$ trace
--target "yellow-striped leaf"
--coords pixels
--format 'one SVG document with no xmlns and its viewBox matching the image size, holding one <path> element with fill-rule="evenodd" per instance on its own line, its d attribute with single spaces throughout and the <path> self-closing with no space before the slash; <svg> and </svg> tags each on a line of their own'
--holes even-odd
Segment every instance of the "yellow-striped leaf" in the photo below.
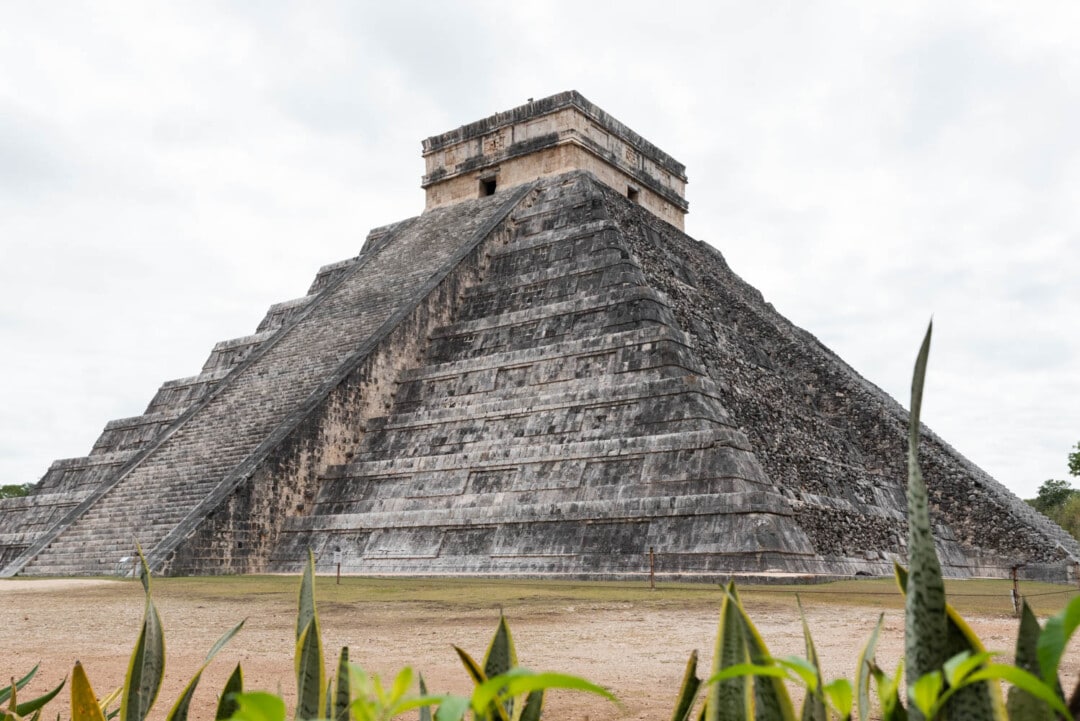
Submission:
<svg viewBox="0 0 1080 721">
<path fill-rule="evenodd" d="M 307 563 L 302 574 L 298 598 L 298 610 L 296 628 L 296 639 L 298 640 L 303 632 L 317 615 L 315 603 L 314 588 L 314 555 L 309 548 Z"/>
<path fill-rule="evenodd" d="M 783 678 L 771 676 L 755 677 L 751 683 L 754 699 L 754 711 L 755 717 L 779 721 L 794 721 L 795 717 L 794 709 Z M 730 592 L 738 610 L 738 618 L 744 629 L 743 637 L 746 643 L 749 659 L 753 663 L 764 665 L 771 662 L 771 658 L 763 638 L 756 628 L 742 604 L 732 582 Z"/>
<path fill-rule="evenodd" d="M 487 677 L 483 670 L 475 660 L 463 649 L 455 645 L 453 647 L 463 664 L 463 665 L 475 684 L 480 684 L 486 681 Z"/>
<path fill-rule="evenodd" d="M 72 721 L 105 721 L 102 711 L 81 663 L 76 662 L 72 675 L 71 698 L 71 705 Z"/>
<path fill-rule="evenodd" d="M 485 654 L 484 661 L 484 674 L 489 678 L 505 673 L 518 665 L 516 652 L 509 627 L 504 616 L 500 614 L 499 622 L 495 633 Z"/>
<path fill-rule="evenodd" d="M 697 676 L 698 651 L 694 649 L 688 660 L 672 717 L 672 721 L 688 721 L 702 680 Z"/>
<path fill-rule="evenodd" d="M 297 698 L 296 719 L 313 719 L 318 717 L 323 707 L 324 683 L 325 685 L 321 641 L 317 617 L 313 617 L 298 639 L 296 646 Z"/>
<path fill-rule="evenodd" d="M 351 703 L 349 661 L 349 650 L 347 646 L 341 649 L 336 677 L 336 686 L 334 696 L 334 704 L 331 717 L 335 721 L 348 721 L 349 715 L 349 707 Z"/>
<path fill-rule="evenodd" d="M 216 721 L 224 721 L 232 716 L 239 707 L 235 697 L 243 692 L 243 679 L 241 666 L 239 662 L 228 679 L 219 697 L 217 706 L 214 717 Z"/>
<path fill-rule="evenodd" d="M 165 662 L 165 640 L 161 621 L 155 606 L 148 595 L 146 599 L 143 624 L 130 660 L 121 697 L 120 721 L 144 721 L 155 701 L 163 679 Z"/>
<path fill-rule="evenodd" d="M 734 586 L 729 584 L 722 600 L 716 643 L 713 657 L 712 676 L 716 676 L 728 668 L 749 663 L 749 655 L 744 637 L 745 632 L 733 594 Z M 712 682 L 707 691 L 705 713 L 706 721 L 748 721 L 754 717 L 751 678 L 740 675 Z"/>
</svg>

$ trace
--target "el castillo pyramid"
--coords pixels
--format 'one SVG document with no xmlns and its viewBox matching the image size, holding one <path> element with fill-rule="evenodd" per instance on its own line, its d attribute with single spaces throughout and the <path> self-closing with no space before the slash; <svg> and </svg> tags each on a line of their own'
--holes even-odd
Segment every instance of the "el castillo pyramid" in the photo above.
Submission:
<svg viewBox="0 0 1080 721">
<path fill-rule="evenodd" d="M 655 572 L 660 578 L 715 579 L 738 573 L 888 574 L 905 553 L 906 411 L 803 330 L 793 326 L 729 269 L 719 251 L 683 234 L 685 167 L 573 91 L 567 91 L 424 140 L 426 207 L 420 216 L 371 230 L 358 256 L 322 268 L 305 296 L 272 306 L 253 335 L 217 343 L 198 375 L 165 382 L 141 416 L 110 421 L 87 457 L 55 461 L 28 498 L 0 501 L 0 566 L 3 576 L 122 573 L 138 539 L 153 570 L 170 575 L 296 571 L 312 548 L 321 567 L 358 573 L 473 574 L 624 578 Z M 929 431 L 920 452 L 934 505 L 935 534 L 946 574 L 1006 576 L 1015 565 L 1027 577 L 1064 580 L 1074 573 L 1080 545 Z"/>
</svg>

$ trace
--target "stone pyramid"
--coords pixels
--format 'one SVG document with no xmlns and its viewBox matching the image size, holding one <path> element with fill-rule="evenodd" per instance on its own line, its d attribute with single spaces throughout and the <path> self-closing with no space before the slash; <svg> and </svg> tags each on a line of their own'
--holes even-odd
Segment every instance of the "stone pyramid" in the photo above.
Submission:
<svg viewBox="0 0 1080 721">
<path fill-rule="evenodd" d="M 707 579 L 767 571 L 822 575 L 888 574 L 905 552 L 905 410 L 809 335 L 786 320 L 730 270 L 717 250 L 682 233 L 684 166 L 572 91 L 525 105 L 425 141 L 427 207 L 421 216 L 372 230 L 358 256 L 322 268 L 305 297 L 272 306 L 254 335 L 217 344 L 199 375 L 165 383 L 141 416 L 109 422 L 88 457 L 56 461 L 28 498 L 0 501 L 0 565 L 3 575 L 104 574 L 125 572 L 137 538 L 155 572 L 176 574 L 295 571 L 313 548 L 320 567 L 359 573 L 474 574 L 630 578 L 654 571 L 660 578 Z M 921 453 L 935 508 L 936 537 L 946 574 L 1003 576 L 1019 565 L 1024 576 L 1063 580 L 1073 573 L 1080 545 L 927 430 Z"/>
</svg>

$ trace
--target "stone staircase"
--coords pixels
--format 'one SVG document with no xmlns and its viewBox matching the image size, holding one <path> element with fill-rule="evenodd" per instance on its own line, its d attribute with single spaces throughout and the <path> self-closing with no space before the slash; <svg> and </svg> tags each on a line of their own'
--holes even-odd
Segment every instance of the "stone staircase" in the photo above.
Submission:
<svg viewBox="0 0 1080 721">
<path fill-rule="evenodd" d="M 506 194 L 441 210 L 373 232 L 359 256 L 321 269 L 306 297 L 273 305 L 254 335 L 217 343 L 199 376 L 165 383 L 142 416 L 110 422 L 81 467 L 81 478 L 65 480 L 65 507 L 34 515 L 43 521 L 26 527 L 6 555 L 3 575 L 107 574 L 114 572 L 120 559 L 133 553 L 137 541 L 154 560 L 161 561 L 160 542 L 198 524 L 212 509 L 205 508 L 205 499 L 245 480 L 252 466 L 274 449 L 270 440 L 300 421 L 297 410 L 328 389 L 325 383 L 374 335 L 454 256 L 463 242 L 512 208 L 525 191 L 508 200 Z M 25 515 L 5 517 L 1 531 L 27 521 Z M 53 469 L 70 473 L 74 461 L 64 461 Z M 35 494 L 44 503 L 50 493 Z"/>
<path fill-rule="evenodd" d="M 142 415 L 109 421 L 87 456 L 55 460 L 46 473 L 33 488 L 31 495 L 23 498 L 0 499 L 0 569 L 4 568 L 52 530 L 99 489 L 109 486 L 137 460 L 141 451 L 151 447 L 191 409 L 210 394 L 218 384 L 249 356 L 256 352 L 316 299 L 322 290 L 361 260 L 359 256 L 321 267 L 306 296 L 272 305 L 253 335 L 222 341 L 215 345 L 198 375 L 167 381 L 162 384 Z M 387 229 L 375 229 L 367 241 L 373 247 L 384 236 Z"/>
<path fill-rule="evenodd" d="M 715 385 L 703 372 L 662 295 L 649 288 L 618 227 L 606 216 L 592 183 L 579 176 L 562 185 L 545 185 L 538 201 L 511 214 L 516 232 L 500 247 L 490 249 L 480 282 L 464 291 L 451 322 L 433 330 L 421 361 L 399 373 L 392 405 L 385 416 L 367 419 L 365 435 L 348 462 L 325 473 L 311 514 L 287 520 L 270 569 L 293 572 L 309 546 L 327 567 L 336 548 L 343 552 L 343 570 L 366 573 L 417 573 L 632 574 L 647 571 L 649 546 L 655 547 L 662 572 L 679 573 L 693 554 L 697 570 L 732 568 L 746 555 L 798 558 L 811 554 L 800 529 L 790 523 L 791 509 L 761 470 L 746 440 L 720 403 Z"/>
</svg>

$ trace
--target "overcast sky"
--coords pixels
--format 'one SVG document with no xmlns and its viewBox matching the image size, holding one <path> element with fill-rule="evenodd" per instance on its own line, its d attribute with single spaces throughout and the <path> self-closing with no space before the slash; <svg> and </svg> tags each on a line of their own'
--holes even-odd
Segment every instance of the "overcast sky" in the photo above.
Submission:
<svg viewBox="0 0 1080 721">
<path fill-rule="evenodd" d="M 1067 478 L 1066 455 L 1080 437 L 1080 4 L 1062 3 L 811 3 L 805 2 L 591 3 L 577 2 L 179 3 L 3 3 L 0 14 L 0 483 L 36 482 L 54 458 L 85 456 L 108 419 L 140 415 L 162 381 L 197 374 L 215 341 L 251 334 L 269 304 L 303 295 L 319 266 L 356 255 L 368 230 L 422 211 L 420 139 L 555 92 L 574 88 L 685 164 L 689 175 L 687 232 L 718 247 L 733 268 L 785 314 L 906 405 L 914 354 L 931 314 L 936 325 L 924 419 L 952 445 L 1024 498 L 1048 478 Z"/>
</svg>

